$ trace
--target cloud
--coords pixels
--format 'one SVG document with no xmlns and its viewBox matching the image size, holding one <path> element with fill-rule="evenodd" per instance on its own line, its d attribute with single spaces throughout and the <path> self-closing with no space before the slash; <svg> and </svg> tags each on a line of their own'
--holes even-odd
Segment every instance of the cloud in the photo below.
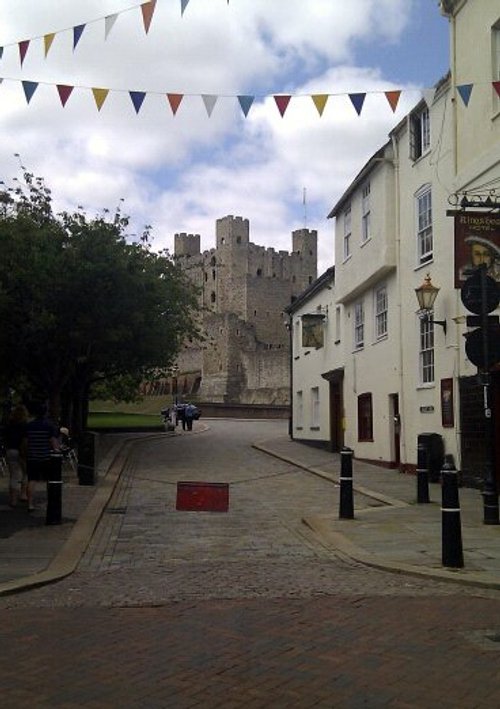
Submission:
<svg viewBox="0 0 500 709">
<path fill-rule="evenodd" d="M 379 67 L 355 66 L 356 42 L 397 42 L 410 18 L 413 0 L 282 0 L 230 0 L 192 0 L 181 19 L 179 0 L 158 0 L 148 36 L 144 31 L 139 6 L 121 13 L 105 42 L 103 20 L 90 21 L 130 7 L 130 0 L 107 0 L 62 4 L 52 0 L 18 0 L 5 10 L 0 40 L 5 48 L 0 68 L 0 152 L 1 176 L 6 182 L 18 171 L 17 152 L 28 169 L 45 177 L 54 194 L 56 208 L 71 209 L 81 205 L 91 214 L 114 209 L 122 198 L 135 230 L 152 223 L 156 246 L 173 248 L 173 233 L 183 231 L 201 233 L 203 249 L 214 245 L 215 220 L 229 213 L 250 219 L 252 241 L 290 250 L 291 231 L 306 224 L 320 232 L 320 271 L 333 260 L 333 225 L 326 221 L 327 212 L 368 157 L 387 139 L 387 133 L 416 99 L 416 93 L 404 95 L 394 116 L 382 92 L 391 88 Z M 16 41 L 58 31 L 46 59 L 42 39 L 33 39 L 21 68 Z M 368 94 L 361 117 L 357 115 L 346 93 L 358 91 L 379 92 Z M 289 92 L 294 96 L 282 119 L 271 94 Z M 321 119 L 309 95 L 313 93 L 332 93 Z M 28 107 L 19 79 L 41 82 Z M 101 111 L 97 111 L 90 87 L 111 88 Z M 76 85 L 64 109 L 60 104 L 55 83 Z M 255 95 L 255 101 L 245 120 L 236 94 Z M 138 116 L 134 110 L 128 90 L 148 92 Z M 185 94 L 175 117 L 169 107 L 166 92 Z M 72 26 L 88 22 L 76 51 L 72 49 Z M 216 94 L 219 98 L 209 119 L 201 94 Z M 302 203 L 304 187 L 307 195 L 306 209 Z"/>
</svg>

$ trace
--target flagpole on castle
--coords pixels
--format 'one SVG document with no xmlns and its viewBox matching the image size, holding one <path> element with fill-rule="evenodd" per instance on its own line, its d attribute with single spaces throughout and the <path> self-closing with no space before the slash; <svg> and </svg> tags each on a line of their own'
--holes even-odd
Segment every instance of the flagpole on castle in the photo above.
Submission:
<svg viewBox="0 0 500 709">
<path fill-rule="evenodd" d="M 303 191 L 303 197 L 304 217 L 304 228 L 307 228 L 307 208 L 306 193 L 306 189 L 304 186 Z"/>
</svg>

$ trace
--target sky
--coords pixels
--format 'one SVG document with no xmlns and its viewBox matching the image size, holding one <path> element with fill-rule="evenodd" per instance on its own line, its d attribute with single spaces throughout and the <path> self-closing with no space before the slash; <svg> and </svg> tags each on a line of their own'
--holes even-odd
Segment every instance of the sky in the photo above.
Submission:
<svg viewBox="0 0 500 709">
<path fill-rule="evenodd" d="M 145 224 L 152 226 L 153 248 L 173 251 L 175 232 L 200 233 L 202 251 L 215 247 L 215 220 L 230 214 L 249 219 L 252 243 L 291 251 L 291 231 L 305 227 L 318 230 L 318 275 L 334 263 L 334 223 L 326 216 L 370 156 L 387 141 L 388 133 L 421 98 L 423 89 L 432 87 L 449 69 L 448 21 L 439 13 L 438 0 L 187 0 L 157 0 L 154 6 L 131 0 L 3 0 L 0 10 L 0 165 L 0 178 L 7 186 L 21 176 L 21 166 L 44 179 L 52 191 L 55 211 L 84 209 L 88 216 L 113 214 L 117 208 L 130 217 L 130 234 L 140 234 Z M 392 111 L 384 91 L 401 90 L 396 112 Z M 359 116 L 348 95 L 367 93 Z M 171 93 L 184 95 L 174 116 L 166 95 Z M 56 85 L 74 86 L 63 108 Z M 99 111 L 92 88 L 110 89 Z M 282 117 L 275 98 L 285 94 L 292 97 Z M 329 95 L 321 116 L 311 97 Z M 246 117 L 237 96 L 254 98 Z M 139 92 L 145 96 L 137 112 L 129 92 Z M 22 81 L 37 85 L 28 103 Z M 74 48 L 74 28 L 85 26 Z M 22 63 L 19 42 L 29 41 Z M 47 53 L 44 36 L 54 35 Z"/>
</svg>

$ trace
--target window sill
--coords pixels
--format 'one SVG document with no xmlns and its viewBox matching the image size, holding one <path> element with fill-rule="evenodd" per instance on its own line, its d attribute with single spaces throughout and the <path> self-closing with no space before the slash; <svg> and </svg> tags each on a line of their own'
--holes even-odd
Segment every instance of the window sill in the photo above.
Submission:
<svg viewBox="0 0 500 709">
<path fill-rule="evenodd" d="M 342 264 L 344 264 L 348 262 L 348 261 L 352 259 L 352 254 L 350 254 L 350 255 L 344 258 L 342 262 Z"/>
<path fill-rule="evenodd" d="M 421 383 L 417 385 L 416 389 L 417 391 L 421 390 L 425 390 L 432 389 L 436 387 L 436 383 L 435 382 L 431 382 L 429 383 Z"/>
<path fill-rule="evenodd" d="M 380 343 L 381 342 L 386 341 L 388 338 L 388 333 L 382 335 L 372 342 L 372 345 L 376 345 Z"/>
<path fill-rule="evenodd" d="M 360 242 L 360 248 L 362 248 L 367 245 L 367 244 L 371 242 L 372 238 L 371 236 L 365 240 Z"/>
<path fill-rule="evenodd" d="M 417 264 L 414 269 L 414 272 L 417 272 L 423 269 L 428 268 L 432 264 L 434 260 L 432 256 L 432 258 L 420 264 Z"/>
<path fill-rule="evenodd" d="M 358 438 L 358 442 L 362 443 L 363 442 L 367 442 L 371 443 L 374 442 L 374 439 L 372 438 Z"/>
</svg>

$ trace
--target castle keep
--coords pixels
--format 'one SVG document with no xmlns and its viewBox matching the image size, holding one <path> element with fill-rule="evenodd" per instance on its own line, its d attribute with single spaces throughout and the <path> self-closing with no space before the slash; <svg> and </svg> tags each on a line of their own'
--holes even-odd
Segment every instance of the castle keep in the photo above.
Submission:
<svg viewBox="0 0 500 709">
<path fill-rule="evenodd" d="M 253 404 L 289 404 L 289 340 L 281 313 L 317 276 L 317 232 L 305 228 L 292 232 L 292 252 L 281 251 L 256 245 L 249 241 L 249 220 L 230 215 L 216 221 L 216 247 L 201 253 L 199 234 L 176 233 L 174 252 L 176 260 L 190 279 L 200 290 L 199 300 L 201 328 L 206 338 L 203 342 L 186 344 L 177 361 L 178 394 L 186 397 L 196 392 L 200 400 L 210 402 Z"/>
</svg>

